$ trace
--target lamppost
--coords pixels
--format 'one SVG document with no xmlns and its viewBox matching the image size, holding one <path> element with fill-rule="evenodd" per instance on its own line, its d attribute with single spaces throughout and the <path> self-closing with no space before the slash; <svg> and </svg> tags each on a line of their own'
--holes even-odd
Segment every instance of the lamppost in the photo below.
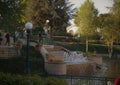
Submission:
<svg viewBox="0 0 120 85">
<path fill-rule="evenodd" d="M 43 41 L 43 43 L 46 43 L 47 45 L 48 41 L 48 37 L 50 32 L 49 22 L 51 21 L 47 20 L 46 19 L 45 25 L 43 29 L 44 29 L 44 32 L 46 36 Z"/>
<path fill-rule="evenodd" d="M 50 38 L 51 38 L 51 28 L 49 24 L 50 22 L 50 20 L 46 20 L 47 32 L 47 37 Z"/>
<path fill-rule="evenodd" d="M 46 23 L 49 23 L 51 21 L 47 20 L 46 19 Z"/>
<path fill-rule="evenodd" d="M 26 66 L 25 70 L 26 74 L 29 74 L 30 72 L 30 66 L 29 53 L 29 41 L 30 37 L 29 36 L 31 28 L 32 30 L 33 24 L 31 22 L 27 22 L 25 25 L 26 30 L 27 34 L 27 46 L 26 53 L 27 51 L 26 56 Z"/>
<path fill-rule="evenodd" d="M 45 25 L 44 30 L 46 35 L 48 35 L 48 30 L 50 30 L 49 27 L 49 25 L 48 25 L 50 21 L 48 20 L 47 19 Z"/>
</svg>

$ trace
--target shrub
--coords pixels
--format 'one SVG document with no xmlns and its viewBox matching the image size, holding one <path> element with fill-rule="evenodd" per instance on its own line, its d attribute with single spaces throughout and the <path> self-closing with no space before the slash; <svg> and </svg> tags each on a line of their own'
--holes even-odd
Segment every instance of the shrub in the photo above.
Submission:
<svg viewBox="0 0 120 85">
<path fill-rule="evenodd" d="M 25 72 L 26 58 L 26 46 L 23 46 L 22 50 L 21 51 L 21 56 L 17 57 L 19 56 L 16 56 L 12 58 L 4 59 L 0 59 L 0 68 L 1 66 L 0 72 L 10 73 L 15 74 L 19 74 L 17 73 L 22 74 L 26 73 Z M 30 57 L 30 72 L 33 73 L 43 73 L 44 74 L 45 73 L 44 68 L 44 61 L 42 56 L 39 51 L 37 51 L 34 49 L 35 48 L 30 46 L 29 59 Z"/>
<path fill-rule="evenodd" d="M 45 79 L 46 83 L 45 81 L 45 85 L 68 85 L 66 81 L 64 80 L 51 77 L 49 77 Z"/>
<path fill-rule="evenodd" d="M 92 45 L 92 44 L 89 44 L 89 52 L 93 52 L 96 51 L 97 53 L 108 53 L 108 47 L 107 46 L 103 46 L 103 45 Z M 61 45 L 62 46 L 72 51 L 82 51 L 85 52 L 86 45 L 85 44 L 74 44 L 74 47 L 73 44 L 72 45 L 70 44 Z M 59 44 L 60 45 L 60 44 Z"/>
<path fill-rule="evenodd" d="M 67 85 L 67 82 L 64 80 L 51 77 L 45 78 L 43 78 L 37 75 L 13 75 L 6 73 L 8 74 L 2 73 L 0 73 L 0 85 Z"/>
</svg>

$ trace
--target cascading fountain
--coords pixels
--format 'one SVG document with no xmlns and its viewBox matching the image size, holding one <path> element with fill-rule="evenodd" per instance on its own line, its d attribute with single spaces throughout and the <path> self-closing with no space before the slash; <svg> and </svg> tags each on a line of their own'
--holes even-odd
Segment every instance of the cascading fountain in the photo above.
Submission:
<svg viewBox="0 0 120 85">
<path fill-rule="evenodd" d="M 68 64 L 78 64 L 82 63 L 89 62 L 86 56 L 85 58 L 83 55 L 83 53 L 76 51 L 71 51 L 69 52 L 64 52 L 63 56 L 63 60 Z"/>
<path fill-rule="evenodd" d="M 84 56 L 82 52 L 78 51 L 71 51 L 63 47 L 59 46 L 47 45 L 49 46 L 42 46 L 41 49 L 41 54 L 42 54 L 45 61 L 45 67 L 46 71 L 50 74 L 61 75 L 67 75 L 65 74 L 72 75 L 77 75 L 75 76 L 89 74 L 93 73 L 96 66 L 96 64 L 100 62 L 101 64 L 101 58 L 97 57 L 91 58 L 93 59 L 89 59 L 85 56 Z M 50 58 L 53 58 L 52 62 L 50 62 L 48 61 L 47 56 L 48 56 L 49 57 L 50 55 Z M 58 60 L 59 58 L 60 59 L 59 61 L 61 62 L 58 62 Z M 46 53 L 47 55 L 46 57 Z M 62 59 L 62 63 L 61 61 Z"/>
</svg>

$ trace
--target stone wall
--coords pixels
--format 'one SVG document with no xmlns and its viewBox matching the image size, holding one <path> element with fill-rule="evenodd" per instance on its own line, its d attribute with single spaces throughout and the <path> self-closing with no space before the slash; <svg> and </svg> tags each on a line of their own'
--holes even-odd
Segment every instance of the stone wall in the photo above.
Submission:
<svg viewBox="0 0 120 85">
<path fill-rule="evenodd" d="M 91 62 L 87 62 L 89 63 L 83 63 L 77 64 L 67 65 L 67 75 L 77 76 L 81 76 L 82 75 L 83 76 L 88 75 L 94 72 L 95 66 L 95 64 Z"/>
<path fill-rule="evenodd" d="M 64 63 L 50 63 L 46 62 L 45 64 L 45 68 L 48 74 L 57 75 L 66 75 L 66 64 Z"/>
<path fill-rule="evenodd" d="M 103 64 L 103 60 L 102 57 L 96 56 L 95 56 L 91 58 L 92 61 L 96 63 L 96 64 L 101 66 Z"/>
</svg>

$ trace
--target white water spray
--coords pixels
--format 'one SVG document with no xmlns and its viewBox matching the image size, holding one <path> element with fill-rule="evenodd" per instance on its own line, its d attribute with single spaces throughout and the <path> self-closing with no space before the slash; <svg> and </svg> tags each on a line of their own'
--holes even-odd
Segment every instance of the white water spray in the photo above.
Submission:
<svg viewBox="0 0 120 85">
<path fill-rule="evenodd" d="M 84 54 L 76 51 L 72 51 L 70 52 L 64 52 L 63 57 L 64 61 L 69 64 L 76 64 L 88 62 L 88 61 L 87 57 L 85 57 L 82 55 Z"/>
</svg>

